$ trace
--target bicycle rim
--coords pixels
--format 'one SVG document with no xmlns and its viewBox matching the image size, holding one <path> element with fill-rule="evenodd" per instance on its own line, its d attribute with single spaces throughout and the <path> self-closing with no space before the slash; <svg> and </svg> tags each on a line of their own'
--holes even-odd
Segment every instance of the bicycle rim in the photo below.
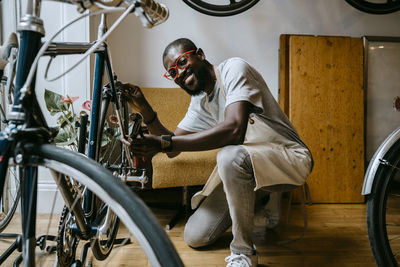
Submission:
<svg viewBox="0 0 400 267">
<path fill-rule="evenodd" d="M 195 0 L 182 0 L 189 6 L 199 12 L 207 15 L 216 16 L 230 16 L 238 14 L 243 12 L 247 10 L 256 4 L 260 0 L 241 0 L 233 2 L 233 1 L 226 0 L 227 4 L 212 4 L 216 1 L 211 1 Z"/>
<path fill-rule="evenodd" d="M 384 3 L 378 3 L 373 1 L 363 0 L 346 0 L 346 2 L 355 8 L 361 11 L 372 14 L 387 14 L 395 12 L 399 10 L 400 10 L 400 2 L 398 1 L 386 0 L 386 2 Z"/>
<path fill-rule="evenodd" d="M 368 198 L 367 203 L 367 222 L 369 239 L 371 248 L 378 266 L 397 266 L 400 261 L 400 169 L 400 159 L 399 148 L 400 142 L 398 141 L 396 145 L 397 149 L 393 149 L 384 157 L 391 165 L 381 165 L 378 169 L 374 183 L 373 192 Z"/>
<path fill-rule="evenodd" d="M 130 260 L 128 265 L 145 266 L 149 264 L 152 266 L 183 266 L 183 265 L 174 247 L 165 233 L 150 211 L 139 198 L 135 196 L 131 190 L 98 164 L 82 155 L 50 145 L 44 145 L 38 146 L 30 145 L 26 145 L 26 151 L 32 155 L 36 155 L 40 158 L 39 165 L 58 173 L 62 176 L 67 176 L 71 177 L 86 189 L 96 193 L 96 196 L 104 203 L 108 205 L 126 227 L 128 236 L 135 239 L 134 244 L 135 261 Z M 115 246 L 109 257 L 102 263 L 94 263 L 95 266 L 112 265 L 119 264 L 115 261 L 122 257 L 115 257 L 115 253 L 123 252 L 123 246 L 116 248 Z M 42 265 L 47 266 L 46 253 L 39 254 L 35 254 L 40 256 L 35 260 Z M 51 218 L 45 233 L 40 233 L 37 230 L 37 236 L 41 234 L 47 235 L 52 234 L 51 229 L 58 229 L 58 226 L 52 227 Z M 137 252 L 136 246 L 140 246 L 142 252 Z M 75 251 L 78 256 L 82 251 Z M 131 253 L 128 258 L 132 259 Z"/>
<path fill-rule="evenodd" d="M 17 208 L 20 197 L 20 178 L 19 167 L 15 165 L 11 165 L 8 170 L 5 182 L 4 187 L 3 193 L 0 205 L 0 233 L 4 230 L 10 222 Z"/>
</svg>

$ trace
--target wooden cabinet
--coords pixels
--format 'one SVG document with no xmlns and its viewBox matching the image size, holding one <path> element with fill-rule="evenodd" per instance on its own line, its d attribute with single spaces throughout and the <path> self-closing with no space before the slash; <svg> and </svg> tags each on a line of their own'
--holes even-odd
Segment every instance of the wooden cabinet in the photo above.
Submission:
<svg viewBox="0 0 400 267">
<path fill-rule="evenodd" d="M 309 185 L 313 203 L 355 203 L 364 201 L 361 191 L 364 174 L 364 103 L 363 80 L 363 46 L 361 38 L 315 36 L 289 35 L 282 35 L 280 39 L 279 72 L 279 103 L 294 125 L 301 137 L 309 147 L 313 155 L 315 163 L 313 171 L 307 181 Z"/>
</svg>

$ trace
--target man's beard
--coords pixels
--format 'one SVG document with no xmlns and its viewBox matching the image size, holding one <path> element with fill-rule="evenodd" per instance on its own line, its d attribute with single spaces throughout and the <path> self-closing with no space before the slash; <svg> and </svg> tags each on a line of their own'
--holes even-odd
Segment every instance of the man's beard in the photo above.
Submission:
<svg viewBox="0 0 400 267">
<path fill-rule="evenodd" d="M 201 68 L 198 73 L 199 74 L 193 73 L 195 75 L 197 82 L 196 86 L 194 90 L 190 90 L 190 89 L 184 86 L 182 86 L 182 90 L 183 88 L 189 95 L 194 96 L 200 95 L 203 91 L 204 93 L 206 82 L 207 76 L 207 72 L 206 68 Z"/>
</svg>

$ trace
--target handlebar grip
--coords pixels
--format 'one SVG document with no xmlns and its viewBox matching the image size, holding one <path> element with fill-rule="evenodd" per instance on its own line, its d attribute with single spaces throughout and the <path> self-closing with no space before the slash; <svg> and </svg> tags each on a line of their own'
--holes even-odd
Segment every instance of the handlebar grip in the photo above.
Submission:
<svg viewBox="0 0 400 267">
<path fill-rule="evenodd" d="M 169 11 L 167 7 L 165 5 L 154 0 L 138 0 L 137 3 L 139 4 L 139 8 L 135 8 L 135 13 L 141 20 L 143 25 L 146 27 L 150 28 L 163 22 L 167 20 L 169 16 Z"/>
<path fill-rule="evenodd" d="M 17 36 L 13 31 L 9 36 L 6 42 L 1 46 L 0 47 L 0 70 L 3 70 L 7 64 L 8 63 L 8 59 L 10 55 L 11 50 L 13 47 L 18 48 L 18 40 Z"/>
</svg>

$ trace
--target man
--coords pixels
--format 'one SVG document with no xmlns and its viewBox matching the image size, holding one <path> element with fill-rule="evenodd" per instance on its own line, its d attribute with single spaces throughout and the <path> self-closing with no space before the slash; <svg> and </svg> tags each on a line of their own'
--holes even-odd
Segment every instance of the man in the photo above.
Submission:
<svg viewBox="0 0 400 267">
<path fill-rule="evenodd" d="M 192 206 L 199 206 L 195 213 L 189 218 L 185 228 L 185 240 L 191 247 L 201 247 L 212 243 L 232 225 L 233 240 L 230 245 L 231 255 L 225 259 L 229 266 L 257 266 L 257 256 L 252 238 L 254 210 L 256 196 L 255 191 L 261 188 L 274 191 L 302 185 L 312 169 L 312 157 L 306 146 L 300 139 L 294 128 L 273 97 L 261 75 L 245 61 L 239 58 L 232 58 L 223 62 L 217 67 L 206 60 L 204 52 L 188 39 L 182 38 L 174 41 L 167 46 L 163 55 L 163 63 L 166 70 L 165 77 L 173 81 L 191 95 L 191 102 L 186 115 L 173 133 L 164 127 L 158 119 L 157 114 L 146 100 L 138 87 L 126 84 L 126 95 L 132 107 L 141 113 L 151 133 L 142 139 L 130 140 L 134 151 L 139 155 L 151 157 L 157 153 L 164 152 L 171 158 L 183 151 L 197 151 L 221 148 L 217 156 L 217 165 L 202 192 L 197 193 L 192 200 Z"/>
</svg>

